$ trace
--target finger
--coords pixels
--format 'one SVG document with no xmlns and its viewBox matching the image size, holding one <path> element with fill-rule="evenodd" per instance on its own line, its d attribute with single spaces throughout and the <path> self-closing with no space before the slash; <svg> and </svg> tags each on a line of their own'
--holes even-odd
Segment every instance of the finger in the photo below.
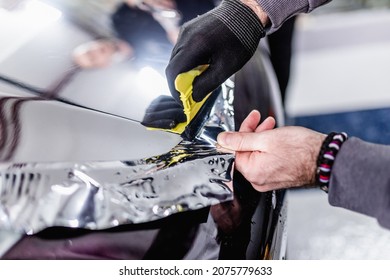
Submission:
<svg viewBox="0 0 390 280">
<path fill-rule="evenodd" d="M 269 117 L 263 121 L 254 131 L 256 132 L 260 132 L 273 129 L 274 127 L 275 129 L 276 121 L 273 117 Z"/>
<path fill-rule="evenodd" d="M 187 49 L 187 53 L 185 53 L 181 50 L 178 50 L 172 57 L 165 71 L 168 82 L 169 89 L 173 97 L 180 103 L 181 103 L 180 99 L 180 95 L 175 86 L 175 81 L 178 75 L 189 71 L 201 65 L 207 64 L 208 60 L 203 53 L 199 52 L 195 52 Z M 208 70 L 206 70 L 201 76 L 205 75 Z"/>
<path fill-rule="evenodd" d="M 235 132 L 223 132 L 218 135 L 217 140 L 218 144 L 222 147 L 230 150 L 237 151 L 261 151 L 266 144 L 267 137 L 262 133 Z"/>
<path fill-rule="evenodd" d="M 179 110 L 175 108 L 169 108 L 161 111 L 153 111 L 147 112 L 144 116 L 144 122 L 149 122 L 154 121 L 160 119 L 169 119 L 174 120 L 179 123 L 182 122 L 186 121 L 186 117 L 182 110 Z"/>
<path fill-rule="evenodd" d="M 255 131 L 258 126 L 261 116 L 259 111 L 255 110 L 254 110 L 250 112 L 250 113 L 244 120 L 241 125 L 239 131 L 242 132 L 251 132 Z"/>
<path fill-rule="evenodd" d="M 206 63 L 210 65 L 208 69 L 194 81 L 194 85 L 193 96 L 195 101 L 202 100 L 203 97 L 217 88 L 230 77 L 244 66 L 251 56 L 247 56 L 247 51 L 243 49 L 241 43 L 233 40 L 234 41 L 229 42 L 229 46 L 221 45 L 221 42 L 216 41 L 210 42 L 212 51 L 207 51 L 209 62 Z M 221 25 L 220 28 L 213 30 L 214 35 L 219 33 L 216 32 L 226 32 Z M 230 56 L 227 61 L 226 56 Z M 222 47 L 223 51 L 220 50 Z"/>
<path fill-rule="evenodd" d="M 193 92 L 192 94 L 194 101 L 199 102 L 203 100 L 205 96 L 217 89 L 226 79 L 223 77 L 218 73 L 217 73 L 212 65 L 210 65 L 210 67 L 206 70 L 199 76 L 195 78 L 193 85 Z"/>
<path fill-rule="evenodd" d="M 148 121 L 144 120 L 140 123 L 143 125 L 150 128 L 169 129 L 175 128 L 177 124 L 178 124 L 176 120 L 170 119 L 158 119 L 156 120 L 152 120 Z"/>
<path fill-rule="evenodd" d="M 150 112 L 162 111 L 170 109 L 175 109 L 183 112 L 183 108 L 170 96 L 162 96 L 152 101 L 152 102 L 148 107 L 146 111 L 147 112 L 149 113 Z"/>
<path fill-rule="evenodd" d="M 204 53 L 208 54 L 203 58 L 208 60 L 204 63 L 210 66 L 199 76 L 194 80 L 193 87 L 193 98 L 196 102 L 200 102 L 205 96 L 215 90 L 232 75 L 235 71 L 230 70 L 228 66 L 226 61 L 226 57 L 222 57 L 219 53 L 219 55 L 214 52 L 208 53 L 207 51 Z"/>
</svg>

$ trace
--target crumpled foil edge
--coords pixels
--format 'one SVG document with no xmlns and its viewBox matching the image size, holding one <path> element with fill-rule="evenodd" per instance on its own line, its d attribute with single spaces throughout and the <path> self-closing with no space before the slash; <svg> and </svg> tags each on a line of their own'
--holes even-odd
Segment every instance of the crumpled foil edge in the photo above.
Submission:
<svg viewBox="0 0 390 280">
<path fill-rule="evenodd" d="M 231 187 L 232 180 L 231 173 L 235 155 L 221 153 L 215 147 L 216 137 L 220 132 L 234 129 L 233 94 L 234 83 L 229 80 L 222 85 L 222 90 L 198 136 L 192 141 L 183 141 L 166 154 L 146 159 L 131 161 L 68 163 L 0 163 L 0 230 L 24 234 L 33 234 L 50 227 L 59 226 L 97 230 L 105 229 L 121 225 L 143 223 L 158 220 L 177 213 L 199 209 L 233 199 Z"/>
</svg>

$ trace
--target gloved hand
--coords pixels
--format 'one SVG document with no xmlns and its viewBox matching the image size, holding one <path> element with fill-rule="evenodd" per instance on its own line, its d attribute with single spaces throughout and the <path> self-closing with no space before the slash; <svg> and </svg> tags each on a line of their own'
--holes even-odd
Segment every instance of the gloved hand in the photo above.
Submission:
<svg viewBox="0 0 390 280">
<path fill-rule="evenodd" d="M 181 106 L 170 96 L 166 96 L 162 95 L 152 101 L 152 102 L 147 109 L 142 122 L 141 123 L 145 126 L 152 129 L 173 130 L 181 123 L 185 123 L 186 117 Z"/>
<path fill-rule="evenodd" d="M 207 13 L 194 19 L 183 25 L 177 43 L 172 52 L 171 59 L 166 69 L 166 74 L 170 90 L 173 97 L 182 105 L 182 100 L 180 92 L 177 86 L 177 78 L 180 74 L 185 73 L 202 65 L 208 65 L 208 69 L 199 75 L 194 81 L 192 85 L 192 97 L 195 102 L 200 102 L 211 92 L 237 71 L 242 68 L 254 53 L 258 45 L 260 39 L 265 36 L 265 31 L 257 15 L 247 6 L 238 0 L 224 0 L 219 6 Z"/>
<path fill-rule="evenodd" d="M 194 80 L 208 68 L 208 65 L 203 65 L 184 73 L 179 74 L 176 79 L 176 87 L 180 94 L 180 103 L 176 102 L 176 100 L 169 96 L 161 96 L 154 100 L 147 109 L 142 124 L 150 128 L 166 130 L 174 133 L 181 134 L 185 131 L 186 128 L 195 117 L 208 98 L 204 98 L 201 102 L 195 102 L 192 96 Z"/>
</svg>

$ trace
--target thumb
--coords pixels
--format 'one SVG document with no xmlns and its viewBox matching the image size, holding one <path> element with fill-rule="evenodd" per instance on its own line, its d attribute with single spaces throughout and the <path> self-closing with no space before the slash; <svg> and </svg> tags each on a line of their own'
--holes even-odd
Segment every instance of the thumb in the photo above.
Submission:
<svg viewBox="0 0 390 280">
<path fill-rule="evenodd" d="M 256 133 L 232 132 L 223 132 L 218 135 L 217 140 L 218 144 L 222 147 L 230 150 L 239 151 L 257 151 L 261 150 L 262 145 L 260 140 L 261 136 L 260 133 Z"/>
</svg>

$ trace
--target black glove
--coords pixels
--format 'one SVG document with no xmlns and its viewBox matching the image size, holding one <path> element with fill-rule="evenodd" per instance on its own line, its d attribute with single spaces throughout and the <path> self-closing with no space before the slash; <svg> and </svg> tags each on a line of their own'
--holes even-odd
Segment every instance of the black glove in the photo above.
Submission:
<svg viewBox="0 0 390 280">
<path fill-rule="evenodd" d="M 179 35 L 178 41 L 172 52 L 171 59 L 166 69 L 166 74 L 170 90 L 173 97 L 180 103 L 182 102 L 178 91 L 175 85 L 175 81 L 178 75 L 189 71 L 201 65 L 209 65 L 208 69 L 194 79 L 192 97 L 195 102 L 200 102 L 211 92 L 237 71 L 242 68 L 255 52 L 258 46 L 259 40 L 265 36 L 265 31 L 257 15 L 247 6 L 238 0 L 224 0 L 220 5 L 207 13 L 194 19 L 183 25 Z"/>
<path fill-rule="evenodd" d="M 152 102 L 147 109 L 142 122 L 141 123 L 145 126 L 150 128 L 170 130 L 174 129 L 177 125 L 186 121 L 186 117 L 180 104 L 175 101 L 171 96 L 164 96 L 162 95 L 152 101 Z"/>
<path fill-rule="evenodd" d="M 206 103 L 203 102 L 197 103 L 202 105 L 198 112 L 199 112 L 200 117 L 196 117 L 191 114 L 191 118 L 190 122 L 182 106 L 173 97 L 162 95 L 155 99 L 147 108 L 143 119 L 141 123 L 149 129 L 156 130 L 163 130 L 181 135 L 185 139 L 191 141 L 197 134 L 205 121 L 204 115 L 211 111 L 219 92 L 218 90 L 209 98 L 208 98 Z"/>
<path fill-rule="evenodd" d="M 186 130 L 186 128 L 198 114 L 201 111 L 205 112 L 204 107 L 209 107 L 204 105 L 207 100 L 215 101 L 216 94 L 214 94 L 212 98 L 204 98 L 200 103 L 193 100 L 192 95 L 193 83 L 196 77 L 202 74 L 208 66 L 201 66 L 187 72 L 179 74 L 176 80 L 176 87 L 180 93 L 180 99 L 182 103 L 178 103 L 172 96 L 161 96 L 154 100 L 147 109 L 142 124 L 150 128 L 167 130 L 174 133 L 181 134 Z M 190 130 L 186 132 L 190 138 L 194 131 Z M 209 97 L 213 94 L 209 94 L 208 97 Z"/>
</svg>

